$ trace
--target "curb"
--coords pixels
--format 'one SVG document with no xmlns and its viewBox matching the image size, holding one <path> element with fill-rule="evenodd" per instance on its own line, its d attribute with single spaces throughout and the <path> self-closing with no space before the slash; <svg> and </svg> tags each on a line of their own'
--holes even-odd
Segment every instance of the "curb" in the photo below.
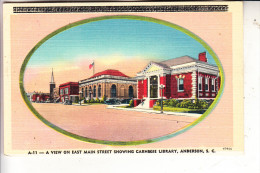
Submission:
<svg viewBox="0 0 260 173">
<path fill-rule="evenodd" d="M 203 114 L 191 113 L 187 113 L 171 112 L 165 111 L 162 113 L 159 111 L 157 111 L 149 109 L 142 109 L 138 108 L 140 109 L 134 108 L 119 108 L 116 106 L 110 105 L 106 107 L 108 108 L 106 109 L 114 109 L 123 110 L 130 111 L 143 112 L 155 114 L 160 114 L 169 115 L 180 116 L 195 117 L 197 118 L 201 116 Z"/>
</svg>

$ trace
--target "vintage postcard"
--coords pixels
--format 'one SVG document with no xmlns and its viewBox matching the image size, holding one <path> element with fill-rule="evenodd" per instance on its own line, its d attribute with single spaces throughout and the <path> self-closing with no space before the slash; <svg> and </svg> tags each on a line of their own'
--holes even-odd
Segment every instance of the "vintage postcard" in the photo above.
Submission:
<svg viewBox="0 0 260 173">
<path fill-rule="evenodd" d="M 227 152 L 232 153 L 243 152 L 243 57 L 242 2 L 205 2 L 167 3 L 136 2 L 132 3 L 10 3 L 4 4 L 4 124 L 4 147 L 6 155 L 26 154 L 30 155 L 85 154 L 135 154 L 146 153 L 179 154 L 213 154 Z"/>
</svg>

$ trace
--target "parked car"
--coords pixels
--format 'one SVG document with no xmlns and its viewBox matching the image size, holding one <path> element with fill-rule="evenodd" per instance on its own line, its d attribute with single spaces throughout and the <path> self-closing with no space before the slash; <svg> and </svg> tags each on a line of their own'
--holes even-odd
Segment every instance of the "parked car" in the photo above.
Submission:
<svg viewBox="0 0 260 173">
<path fill-rule="evenodd" d="M 66 101 L 62 104 L 67 105 L 72 105 L 72 101 L 70 100 L 64 100 Z"/>
<path fill-rule="evenodd" d="M 103 103 L 110 105 L 120 104 L 120 100 L 116 99 L 108 99 Z"/>
<path fill-rule="evenodd" d="M 59 97 L 58 99 L 54 100 L 54 103 L 59 103 L 60 101 Z"/>
<path fill-rule="evenodd" d="M 131 99 L 122 99 L 121 102 L 121 104 L 129 104 L 129 103 Z"/>
</svg>

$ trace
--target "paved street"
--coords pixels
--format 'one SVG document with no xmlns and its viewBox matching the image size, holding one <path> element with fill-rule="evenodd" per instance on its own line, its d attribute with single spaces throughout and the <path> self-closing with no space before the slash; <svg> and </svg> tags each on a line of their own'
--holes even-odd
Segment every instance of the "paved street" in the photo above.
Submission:
<svg viewBox="0 0 260 173">
<path fill-rule="evenodd" d="M 59 127 L 72 133 L 82 136 L 95 139 L 114 141 L 131 141 L 149 139 L 158 137 L 163 136 L 179 129 L 185 126 L 197 118 L 183 116 L 165 115 L 142 112 L 131 111 L 112 109 L 106 109 L 107 105 L 99 105 L 79 106 L 56 104 L 33 103 L 33 105 L 40 114 L 49 121 Z"/>
</svg>

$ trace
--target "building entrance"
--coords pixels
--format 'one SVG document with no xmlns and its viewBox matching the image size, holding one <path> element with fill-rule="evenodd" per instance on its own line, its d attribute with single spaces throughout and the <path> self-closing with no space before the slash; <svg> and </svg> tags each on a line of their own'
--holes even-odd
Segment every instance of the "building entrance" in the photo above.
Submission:
<svg viewBox="0 0 260 173">
<path fill-rule="evenodd" d="M 116 85 L 113 84 L 111 88 L 111 97 L 114 98 L 117 96 L 116 89 Z"/>
<path fill-rule="evenodd" d="M 157 98 L 158 96 L 158 76 L 151 76 L 150 79 L 150 98 Z"/>
</svg>

